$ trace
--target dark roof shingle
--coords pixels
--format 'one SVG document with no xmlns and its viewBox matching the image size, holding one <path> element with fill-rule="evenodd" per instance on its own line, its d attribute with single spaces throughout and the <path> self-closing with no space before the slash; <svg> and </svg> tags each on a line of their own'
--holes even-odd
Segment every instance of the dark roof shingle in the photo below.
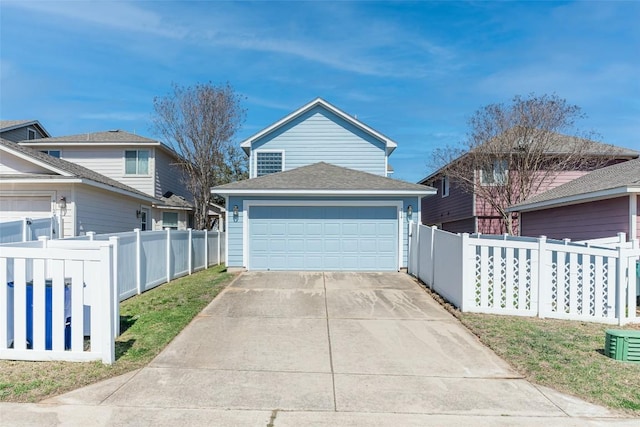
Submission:
<svg viewBox="0 0 640 427">
<path fill-rule="evenodd" d="M 316 191 L 323 190 L 343 192 L 348 191 L 386 191 L 390 192 L 397 191 L 421 192 L 425 194 L 431 194 L 436 191 L 430 187 L 406 182 L 365 172 L 342 167 L 322 162 L 309 165 L 286 171 L 222 185 L 212 188 L 213 192 L 233 193 L 233 191 L 265 191 L 274 190 L 289 191 L 300 190 Z"/>
</svg>

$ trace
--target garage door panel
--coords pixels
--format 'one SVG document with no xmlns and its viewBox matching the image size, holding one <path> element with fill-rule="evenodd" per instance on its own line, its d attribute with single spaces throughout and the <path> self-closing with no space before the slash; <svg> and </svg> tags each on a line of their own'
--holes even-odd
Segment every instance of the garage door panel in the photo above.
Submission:
<svg viewBox="0 0 640 427">
<path fill-rule="evenodd" d="M 52 213 L 51 197 L 47 196 L 0 196 L 0 218 L 4 221 L 9 221 L 21 219 L 26 217 L 31 218 L 42 218 L 51 217 Z"/>
<path fill-rule="evenodd" d="M 390 206 L 357 207 L 313 206 L 309 207 L 299 206 L 256 206 L 250 207 L 249 218 L 249 268 L 263 270 L 398 270 L 398 235 L 397 208 Z"/>
</svg>

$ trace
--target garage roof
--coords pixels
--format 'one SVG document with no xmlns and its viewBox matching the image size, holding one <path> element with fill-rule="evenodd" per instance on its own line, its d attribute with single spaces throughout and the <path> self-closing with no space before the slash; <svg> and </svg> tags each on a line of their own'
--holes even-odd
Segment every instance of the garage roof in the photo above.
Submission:
<svg viewBox="0 0 640 427">
<path fill-rule="evenodd" d="M 435 188 L 407 182 L 321 162 L 286 171 L 218 186 L 211 189 L 213 193 L 222 195 L 239 194 L 268 195 L 268 194 L 289 195 L 401 195 L 424 196 L 437 193 Z"/>
</svg>

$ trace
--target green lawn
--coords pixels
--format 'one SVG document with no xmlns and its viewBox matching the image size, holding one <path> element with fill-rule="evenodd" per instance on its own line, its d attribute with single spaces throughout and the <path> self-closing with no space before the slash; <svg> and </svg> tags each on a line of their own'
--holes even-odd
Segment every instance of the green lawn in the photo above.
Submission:
<svg viewBox="0 0 640 427">
<path fill-rule="evenodd" d="M 640 325 L 627 326 L 623 328 L 593 323 L 522 317 L 461 313 L 457 313 L 458 318 L 484 343 L 509 363 L 530 381 L 579 397 L 591 402 L 640 416 L 640 363 L 620 362 L 604 356 L 605 330 L 610 329 L 640 329 Z"/>
<path fill-rule="evenodd" d="M 235 276 L 226 272 L 225 266 L 217 266 L 170 282 L 145 293 L 122 302 L 120 306 L 120 318 L 121 334 L 116 341 L 116 362 L 110 366 L 98 362 L 82 363 L 60 362 L 28 362 L 0 360 L 0 401 L 25 402 L 33 402 L 143 367 L 153 359 Z"/>
</svg>

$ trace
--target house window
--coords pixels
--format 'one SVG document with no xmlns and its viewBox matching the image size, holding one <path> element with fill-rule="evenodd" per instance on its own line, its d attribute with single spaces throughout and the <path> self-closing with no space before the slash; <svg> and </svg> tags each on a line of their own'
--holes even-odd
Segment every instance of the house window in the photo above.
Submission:
<svg viewBox="0 0 640 427">
<path fill-rule="evenodd" d="M 149 150 L 125 150 L 125 175 L 147 175 L 149 172 Z"/>
<path fill-rule="evenodd" d="M 163 212 L 163 228 L 168 228 L 176 230 L 178 229 L 178 213 L 176 212 Z"/>
<path fill-rule="evenodd" d="M 273 151 L 268 151 L 264 152 L 256 152 L 256 176 L 258 177 L 269 174 L 283 171 L 283 163 L 284 152 L 280 151 L 275 152 Z"/>
<path fill-rule="evenodd" d="M 508 164 L 506 160 L 497 160 L 481 170 L 481 185 L 506 185 L 508 178 Z"/>
<path fill-rule="evenodd" d="M 61 157 L 61 153 L 60 150 L 44 150 L 40 151 L 42 152 L 49 155 L 53 157 L 59 158 Z"/>
<path fill-rule="evenodd" d="M 37 138 L 37 134 L 35 130 L 31 128 L 27 128 L 28 140 L 33 140 Z"/>
<path fill-rule="evenodd" d="M 443 198 L 448 196 L 449 194 L 449 177 L 447 176 L 443 176 L 441 180 L 441 194 Z"/>
</svg>

